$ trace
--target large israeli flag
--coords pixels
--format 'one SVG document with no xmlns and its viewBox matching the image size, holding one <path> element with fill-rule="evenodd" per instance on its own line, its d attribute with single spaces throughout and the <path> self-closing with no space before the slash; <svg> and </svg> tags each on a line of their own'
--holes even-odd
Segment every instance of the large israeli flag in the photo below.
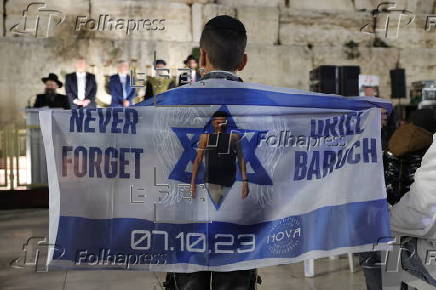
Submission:
<svg viewBox="0 0 436 290">
<path fill-rule="evenodd" d="M 155 271 L 190 272 L 204 270 L 228 271 L 255 268 L 345 253 L 371 250 L 376 245 L 385 243 L 390 235 L 380 140 L 380 108 L 392 109 L 390 103 L 376 98 L 350 98 L 222 80 L 208 80 L 169 91 L 136 107 L 39 112 L 47 159 L 50 190 L 50 243 L 54 245 L 49 262 L 51 268 L 129 269 Z M 196 183 L 196 197 L 191 196 L 191 183 Z M 193 179 L 193 168 L 198 168 Z"/>
</svg>

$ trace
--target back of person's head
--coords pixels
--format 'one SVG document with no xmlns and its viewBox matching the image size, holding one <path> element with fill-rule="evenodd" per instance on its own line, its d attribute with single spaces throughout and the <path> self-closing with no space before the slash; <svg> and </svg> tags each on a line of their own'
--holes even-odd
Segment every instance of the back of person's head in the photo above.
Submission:
<svg viewBox="0 0 436 290">
<path fill-rule="evenodd" d="M 204 27 L 200 40 L 200 48 L 206 52 L 209 60 L 215 69 L 230 71 L 235 71 L 243 60 L 245 50 L 247 41 L 247 37 L 245 28 L 242 22 L 232 17 L 225 15 L 221 15 L 209 20 Z"/>
<path fill-rule="evenodd" d="M 428 108 L 423 108 L 415 111 L 411 113 L 410 118 L 410 122 L 414 124 L 414 125 L 425 129 L 431 133 L 434 134 L 436 133 L 436 110 L 430 107 L 426 107 Z"/>
<path fill-rule="evenodd" d="M 213 118 L 226 118 L 228 117 L 228 113 L 224 111 L 215 111 L 212 117 Z"/>
</svg>

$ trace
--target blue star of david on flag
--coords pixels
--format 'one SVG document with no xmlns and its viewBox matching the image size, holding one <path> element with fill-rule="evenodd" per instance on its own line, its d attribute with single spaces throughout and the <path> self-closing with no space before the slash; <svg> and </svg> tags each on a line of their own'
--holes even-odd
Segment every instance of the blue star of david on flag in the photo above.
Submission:
<svg viewBox="0 0 436 290">
<path fill-rule="evenodd" d="M 273 185 L 272 180 L 258 158 L 255 153 L 261 134 L 267 134 L 265 130 L 261 131 L 257 130 L 238 128 L 227 107 L 223 105 L 216 111 L 223 111 L 228 113 L 226 133 L 233 133 L 241 135 L 241 140 L 240 140 L 244 158 L 247 166 L 247 177 L 249 183 L 261 185 Z M 191 183 L 192 173 L 188 170 L 188 166 L 195 160 L 196 154 L 196 150 L 201 134 L 213 132 L 211 117 L 204 128 L 171 128 L 178 138 L 184 150 L 178 161 L 176 163 L 168 178 L 174 180 L 189 184 Z M 196 180 L 196 184 L 200 184 L 204 183 L 204 164 L 201 164 Z M 238 166 L 236 176 L 236 181 L 242 181 L 241 172 Z"/>
</svg>

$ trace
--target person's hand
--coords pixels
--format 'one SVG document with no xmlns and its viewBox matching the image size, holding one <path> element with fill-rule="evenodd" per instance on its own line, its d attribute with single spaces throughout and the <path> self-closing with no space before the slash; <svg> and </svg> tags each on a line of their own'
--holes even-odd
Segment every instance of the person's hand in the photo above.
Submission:
<svg viewBox="0 0 436 290">
<path fill-rule="evenodd" d="M 128 107 L 130 105 L 130 101 L 128 100 L 123 100 L 123 105 L 124 107 Z"/>
<path fill-rule="evenodd" d="M 86 99 L 82 101 L 82 105 L 85 107 L 89 105 L 90 104 L 90 100 L 88 99 Z"/>
<path fill-rule="evenodd" d="M 381 123 L 382 127 L 387 125 L 388 121 L 388 113 L 386 109 L 382 108 L 381 109 Z"/>
<path fill-rule="evenodd" d="M 191 183 L 191 194 L 192 198 L 195 198 L 196 196 L 196 185 L 195 183 Z"/>
<path fill-rule="evenodd" d="M 242 198 L 243 199 L 247 198 L 249 194 L 249 188 L 248 183 L 247 181 L 243 181 L 241 194 Z"/>
<path fill-rule="evenodd" d="M 82 101 L 78 99 L 74 99 L 73 102 L 74 104 L 78 105 L 82 105 Z"/>
</svg>

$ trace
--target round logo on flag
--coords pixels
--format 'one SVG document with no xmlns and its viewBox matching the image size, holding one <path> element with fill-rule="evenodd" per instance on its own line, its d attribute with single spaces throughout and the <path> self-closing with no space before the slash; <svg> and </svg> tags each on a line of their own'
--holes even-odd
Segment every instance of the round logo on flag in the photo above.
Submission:
<svg viewBox="0 0 436 290">
<path fill-rule="evenodd" d="M 281 220 L 274 226 L 267 237 L 266 244 L 271 253 L 277 255 L 281 255 L 290 253 L 294 251 L 298 248 L 301 243 L 302 237 L 302 224 L 300 219 L 296 217 L 290 217 Z"/>
</svg>

